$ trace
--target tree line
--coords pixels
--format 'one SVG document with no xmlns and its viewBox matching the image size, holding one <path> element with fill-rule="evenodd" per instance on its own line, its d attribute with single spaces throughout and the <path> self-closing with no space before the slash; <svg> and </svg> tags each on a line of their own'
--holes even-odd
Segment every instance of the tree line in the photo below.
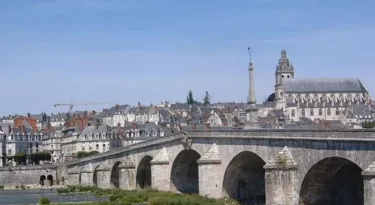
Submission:
<svg viewBox="0 0 375 205">
<path fill-rule="evenodd" d="M 211 97 L 208 92 L 207 90 L 203 99 L 203 102 L 196 101 L 194 98 L 192 91 L 190 90 L 189 92 L 186 100 L 187 104 L 192 105 L 199 105 L 201 104 L 206 105 L 210 104 Z"/>
</svg>

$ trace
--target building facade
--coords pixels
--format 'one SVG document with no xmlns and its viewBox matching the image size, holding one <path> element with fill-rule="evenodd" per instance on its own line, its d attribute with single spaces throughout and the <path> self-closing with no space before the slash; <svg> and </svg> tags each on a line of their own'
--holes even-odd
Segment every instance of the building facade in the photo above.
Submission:
<svg viewBox="0 0 375 205">
<path fill-rule="evenodd" d="M 285 50 L 281 50 L 281 56 L 276 67 L 275 76 L 275 92 L 271 94 L 267 101 L 272 102 L 276 110 L 282 110 L 289 120 L 298 122 L 301 117 L 305 117 L 314 120 L 325 120 L 330 121 L 339 120 L 345 122 L 348 114 L 348 111 L 352 105 L 369 105 L 370 101 L 369 93 L 359 79 L 355 78 L 295 78 L 295 69 L 288 58 Z"/>
</svg>

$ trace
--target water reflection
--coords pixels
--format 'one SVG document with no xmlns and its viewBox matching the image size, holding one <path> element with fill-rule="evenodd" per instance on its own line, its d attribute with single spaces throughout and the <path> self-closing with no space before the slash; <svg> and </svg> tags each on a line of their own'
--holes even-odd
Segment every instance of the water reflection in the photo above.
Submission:
<svg viewBox="0 0 375 205">
<path fill-rule="evenodd" d="M 96 201 L 104 201 L 108 198 L 101 197 L 97 197 L 93 195 L 84 194 L 80 195 L 63 195 L 59 194 L 54 190 L 0 190 L 0 205 L 29 205 L 33 204 L 33 205 L 37 204 L 41 197 L 47 197 L 50 201 L 54 203 L 69 202 L 81 202 L 85 201 L 89 202 Z"/>
</svg>

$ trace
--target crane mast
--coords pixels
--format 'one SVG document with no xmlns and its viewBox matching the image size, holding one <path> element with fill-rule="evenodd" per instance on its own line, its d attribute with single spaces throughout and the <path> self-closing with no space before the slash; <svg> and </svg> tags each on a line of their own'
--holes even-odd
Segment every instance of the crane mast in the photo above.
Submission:
<svg viewBox="0 0 375 205">
<path fill-rule="evenodd" d="M 62 103 L 54 104 L 54 107 L 68 106 L 69 108 L 69 113 L 71 113 L 74 106 L 78 106 L 85 105 L 83 106 L 92 105 L 105 105 L 114 104 L 112 103 L 100 103 L 96 102 L 82 103 L 75 103 L 69 102 L 71 103 Z"/>
</svg>

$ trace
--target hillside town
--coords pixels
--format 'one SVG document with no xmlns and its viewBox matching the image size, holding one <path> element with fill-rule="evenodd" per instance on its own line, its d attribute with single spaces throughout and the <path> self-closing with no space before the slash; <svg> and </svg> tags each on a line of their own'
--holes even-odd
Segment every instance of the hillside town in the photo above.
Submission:
<svg viewBox="0 0 375 205">
<path fill-rule="evenodd" d="M 249 89 L 249 98 L 247 103 L 233 102 L 212 102 L 208 91 L 201 103 L 195 99 L 192 92 L 188 92 L 186 103 L 171 103 L 167 101 L 152 105 L 145 105 L 140 102 L 136 105 L 118 104 L 100 111 L 72 111 L 61 113 L 39 113 L 12 115 L 0 117 L 0 166 L 6 166 L 23 165 L 37 163 L 57 163 L 71 160 L 92 154 L 105 152 L 155 138 L 171 135 L 180 132 L 187 132 L 232 129 L 245 129 L 246 123 L 249 119 L 249 112 L 255 112 L 259 129 L 361 129 L 370 128 L 375 116 L 374 111 L 375 104 L 371 100 L 368 92 L 358 78 L 316 78 L 300 79 L 294 78 L 295 70 L 288 58 L 285 50 L 282 50 L 275 72 L 275 92 L 270 94 L 267 100 L 256 103 L 254 88 Z M 39 152 L 50 155 L 43 160 L 36 161 L 26 157 Z M 24 160 L 18 161 L 14 159 L 21 154 L 25 156 Z M 250 73 L 254 70 L 254 65 L 250 61 L 249 68 Z M 254 76 L 250 74 L 250 83 Z M 72 108 L 74 104 L 67 104 Z"/>
</svg>

